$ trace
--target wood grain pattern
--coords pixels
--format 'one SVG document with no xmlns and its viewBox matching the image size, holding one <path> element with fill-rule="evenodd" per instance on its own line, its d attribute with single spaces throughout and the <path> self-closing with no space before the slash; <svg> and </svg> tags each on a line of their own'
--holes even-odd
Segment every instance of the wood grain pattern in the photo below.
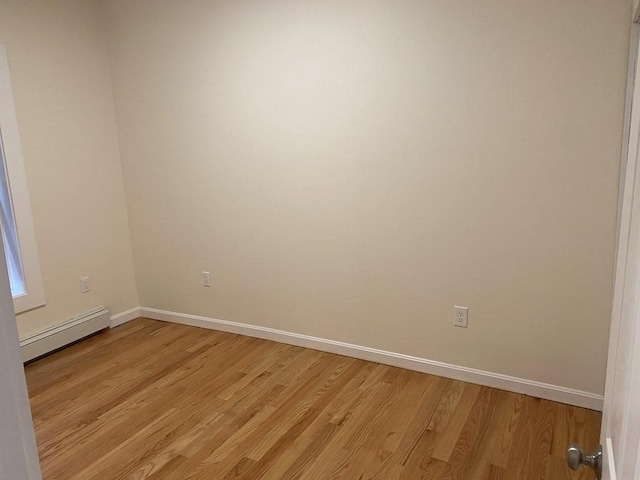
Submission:
<svg viewBox="0 0 640 480">
<path fill-rule="evenodd" d="M 577 441 L 590 450 L 598 441 L 600 414 L 588 410 L 337 355 L 230 334 L 143 319 L 139 319 L 27 365 L 26 372 L 44 480 L 95 479 L 189 479 L 404 480 L 520 480 L 593 479 L 591 471 L 569 472 L 563 456 L 567 443 Z"/>
</svg>

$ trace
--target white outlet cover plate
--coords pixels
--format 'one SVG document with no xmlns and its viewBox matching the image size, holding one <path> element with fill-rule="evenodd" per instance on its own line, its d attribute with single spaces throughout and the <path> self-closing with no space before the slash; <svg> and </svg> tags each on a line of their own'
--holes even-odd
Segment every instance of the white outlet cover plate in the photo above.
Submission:
<svg viewBox="0 0 640 480">
<path fill-rule="evenodd" d="M 454 326 L 466 328 L 468 327 L 468 307 L 454 306 L 454 313 L 453 318 L 454 322 Z"/>
</svg>

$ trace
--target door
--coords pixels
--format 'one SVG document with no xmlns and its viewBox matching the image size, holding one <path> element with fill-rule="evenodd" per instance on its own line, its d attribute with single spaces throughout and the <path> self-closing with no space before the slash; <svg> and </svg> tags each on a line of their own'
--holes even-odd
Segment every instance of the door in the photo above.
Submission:
<svg viewBox="0 0 640 480">
<path fill-rule="evenodd" d="M 10 290 L 3 246 L 0 240 L 0 301 L 0 480 L 40 480 L 41 476 L 23 367 L 13 303 Z"/>
<path fill-rule="evenodd" d="M 619 211 L 619 224 L 615 280 L 605 395 L 601 436 L 603 468 L 602 478 L 608 480 L 640 480 L 640 163 L 639 159 L 640 123 L 640 61 L 638 61 L 640 29 L 636 15 L 632 34 L 628 109 L 630 114 L 627 121 L 626 162 L 623 161 L 621 187 L 621 207 Z"/>
</svg>

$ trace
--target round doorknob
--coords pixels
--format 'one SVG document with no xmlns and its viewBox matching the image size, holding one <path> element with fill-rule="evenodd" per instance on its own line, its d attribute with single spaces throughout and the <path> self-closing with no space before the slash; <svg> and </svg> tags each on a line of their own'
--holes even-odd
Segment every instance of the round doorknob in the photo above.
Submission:
<svg viewBox="0 0 640 480">
<path fill-rule="evenodd" d="M 567 462 L 570 469 L 577 470 L 581 465 L 585 465 L 591 468 L 595 471 L 597 480 L 601 479 L 602 473 L 602 448 L 600 445 L 594 454 L 588 455 L 583 452 L 579 445 L 575 443 L 571 443 L 568 448 L 567 453 Z"/>
<path fill-rule="evenodd" d="M 575 471 L 581 466 L 583 462 L 582 460 L 583 454 L 578 444 L 573 443 L 569 445 L 567 452 L 567 462 L 570 469 Z"/>
</svg>

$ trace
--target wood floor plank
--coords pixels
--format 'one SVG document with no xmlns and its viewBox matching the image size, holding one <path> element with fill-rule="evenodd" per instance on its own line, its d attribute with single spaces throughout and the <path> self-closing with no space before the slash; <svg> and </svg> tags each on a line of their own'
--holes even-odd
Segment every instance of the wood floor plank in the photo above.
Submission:
<svg viewBox="0 0 640 480">
<path fill-rule="evenodd" d="M 515 437 L 519 430 L 521 413 L 524 407 L 525 397 L 524 395 L 509 394 L 510 401 L 509 405 L 505 407 L 507 411 L 507 420 L 501 433 L 500 437 L 496 443 L 491 459 L 491 464 L 497 467 L 504 469 L 507 465 L 507 461 L 513 446 Z"/>
<path fill-rule="evenodd" d="M 465 382 L 453 381 L 442 399 L 427 428 L 429 430 L 441 432 L 445 429 L 451 415 L 455 409 L 465 388 Z"/>
<path fill-rule="evenodd" d="M 33 362 L 25 368 L 44 480 L 143 480 L 319 480 L 447 480 L 573 480 L 591 479 L 588 471 L 570 472 L 563 457 L 567 442 L 576 441 L 591 449 L 598 442 L 600 414 L 592 411 L 356 359 L 243 336 L 142 319 L 138 319 Z"/>
<path fill-rule="evenodd" d="M 443 475 L 442 479 L 470 479 L 477 478 L 480 472 L 484 472 L 489 463 L 490 458 L 485 451 L 491 451 L 493 438 L 488 428 L 492 426 L 491 421 L 495 414 L 502 393 L 483 386 L 478 396 L 461 431 Z"/>
<path fill-rule="evenodd" d="M 470 413 L 481 391 L 481 386 L 470 384 L 466 384 L 456 409 L 452 414 L 450 419 L 448 428 L 439 435 L 437 447 L 433 453 L 433 457 L 448 462 L 450 458 Z"/>
<path fill-rule="evenodd" d="M 540 399 L 529 397 L 525 397 L 524 406 L 521 415 L 517 434 L 512 448 L 509 457 L 505 471 L 506 478 L 521 478 L 524 480 L 530 480 L 540 478 L 540 468 L 539 461 L 545 462 L 545 469 L 548 461 L 537 442 L 538 438 L 539 427 L 535 422 L 541 418 L 545 423 L 547 420 L 545 412 L 539 412 L 539 409 L 543 407 Z"/>
</svg>

